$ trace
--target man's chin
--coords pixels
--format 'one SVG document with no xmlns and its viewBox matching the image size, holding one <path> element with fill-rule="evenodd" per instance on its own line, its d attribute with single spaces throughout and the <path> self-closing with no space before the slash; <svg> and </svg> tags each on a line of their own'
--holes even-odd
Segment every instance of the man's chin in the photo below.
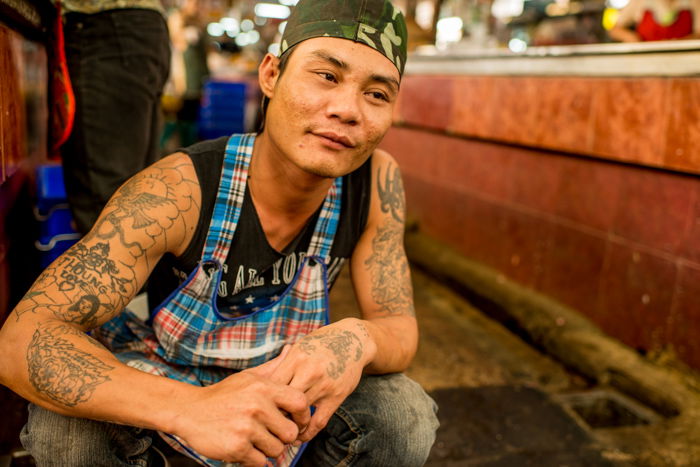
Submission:
<svg viewBox="0 0 700 467">
<path fill-rule="evenodd" d="M 345 175 L 350 172 L 344 172 L 338 169 L 329 168 L 323 167 L 314 167 L 310 168 L 306 168 L 306 172 L 314 176 L 325 179 L 334 179 Z"/>
</svg>

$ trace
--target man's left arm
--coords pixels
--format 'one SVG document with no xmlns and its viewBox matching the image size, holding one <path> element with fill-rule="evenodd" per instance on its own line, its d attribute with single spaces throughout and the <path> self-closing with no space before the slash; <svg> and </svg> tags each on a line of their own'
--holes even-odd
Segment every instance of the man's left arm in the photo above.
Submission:
<svg viewBox="0 0 700 467">
<path fill-rule="evenodd" d="M 400 170 L 392 157 L 384 151 L 375 151 L 372 167 L 372 193 L 368 223 L 351 259 L 351 275 L 362 318 L 369 335 L 366 347 L 374 350 L 372 358 L 364 369 L 366 373 L 381 374 L 404 371 L 416 352 L 418 332 L 414 309 L 410 271 L 404 248 L 405 210 L 405 198 Z"/>
<path fill-rule="evenodd" d="M 275 381 L 302 390 L 316 410 L 307 428 L 299 436 L 300 441 L 308 441 L 322 429 L 339 406 L 358 385 L 363 372 L 378 374 L 402 371 L 408 366 L 416 350 L 418 332 L 413 309 L 412 290 L 408 265 L 403 246 L 404 216 L 404 193 L 397 164 L 386 152 L 375 151 L 372 164 L 372 192 L 368 222 L 351 258 L 351 275 L 362 318 L 346 318 L 316 330 L 292 345 L 271 377 Z"/>
</svg>

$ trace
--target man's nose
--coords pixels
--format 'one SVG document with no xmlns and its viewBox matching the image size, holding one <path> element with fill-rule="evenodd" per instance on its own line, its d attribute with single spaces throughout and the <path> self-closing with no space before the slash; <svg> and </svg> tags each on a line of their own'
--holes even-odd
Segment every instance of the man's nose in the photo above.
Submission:
<svg viewBox="0 0 700 467">
<path fill-rule="evenodd" d="M 327 115 L 331 118 L 337 118 L 343 123 L 354 125 L 358 124 L 361 119 L 361 115 L 360 100 L 363 95 L 351 86 L 339 86 L 332 92 L 327 105 Z"/>
</svg>

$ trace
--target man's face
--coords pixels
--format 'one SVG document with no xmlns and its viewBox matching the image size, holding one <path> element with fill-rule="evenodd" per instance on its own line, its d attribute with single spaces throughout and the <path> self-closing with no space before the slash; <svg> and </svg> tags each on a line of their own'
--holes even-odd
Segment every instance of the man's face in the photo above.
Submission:
<svg viewBox="0 0 700 467">
<path fill-rule="evenodd" d="M 394 65 L 384 56 L 370 47 L 344 39 L 323 37 L 305 40 L 296 46 L 281 77 L 276 78 L 273 89 L 267 93 L 270 100 L 266 115 L 265 130 L 275 151 L 304 171 L 322 177 L 334 178 L 349 173 L 361 165 L 377 146 L 391 125 L 393 108 L 398 91 L 400 76 Z"/>
</svg>

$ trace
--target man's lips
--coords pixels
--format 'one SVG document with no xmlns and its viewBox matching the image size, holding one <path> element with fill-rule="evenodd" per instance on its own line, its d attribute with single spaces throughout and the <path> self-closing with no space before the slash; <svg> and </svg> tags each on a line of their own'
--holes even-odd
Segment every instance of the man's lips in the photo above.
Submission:
<svg viewBox="0 0 700 467">
<path fill-rule="evenodd" d="M 333 132 L 319 131 L 315 131 L 311 134 L 330 140 L 332 142 L 337 143 L 345 147 L 350 148 L 355 147 L 355 144 L 348 138 L 342 135 Z"/>
</svg>

